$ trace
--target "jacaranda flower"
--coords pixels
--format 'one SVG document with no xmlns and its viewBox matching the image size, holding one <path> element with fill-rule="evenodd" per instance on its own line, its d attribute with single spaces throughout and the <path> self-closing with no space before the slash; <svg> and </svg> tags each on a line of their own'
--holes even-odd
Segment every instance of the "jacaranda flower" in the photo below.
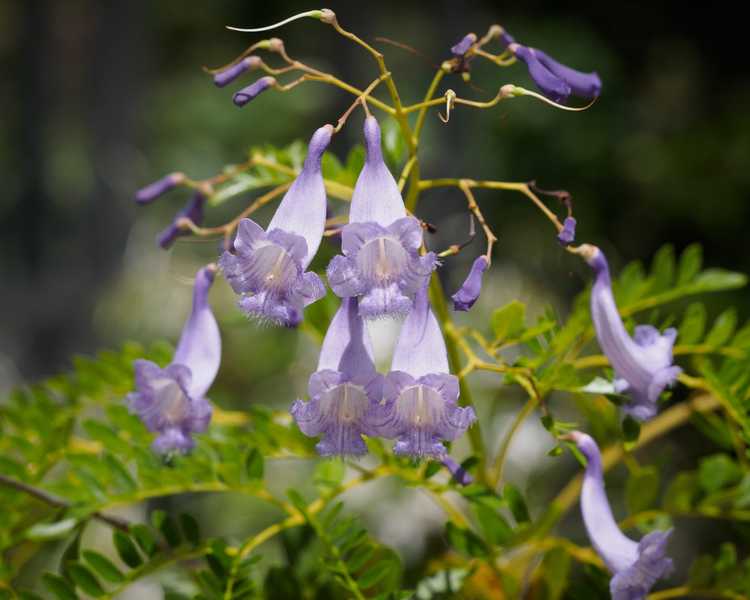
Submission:
<svg viewBox="0 0 750 600">
<path fill-rule="evenodd" d="M 382 393 L 382 376 L 377 373 L 373 362 L 370 342 L 362 319 L 358 314 L 356 297 L 343 300 L 327 331 L 320 354 L 318 368 L 309 379 L 309 403 L 298 400 L 291 406 L 291 412 L 303 433 L 309 436 L 323 436 L 316 448 L 321 455 L 361 455 L 366 453 L 366 447 L 361 435 L 371 433 L 370 421 L 373 408 L 380 402 Z"/>
<path fill-rule="evenodd" d="M 460 437 L 477 418 L 472 407 L 458 407 L 459 385 L 458 378 L 450 374 L 446 347 L 440 328 L 428 302 L 426 288 L 422 288 L 416 295 L 414 308 L 405 320 L 395 349 L 390 373 L 386 377 L 383 394 L 385 403 L 377 406 L 374 412 L 373 425 L 379 435 L 397 440 L 393 450 L 396 454 L 442 458 L 447 452 L 441 440 L 451 441 Z"/>
<path fill-rule="evenodd" d="M 543 94 L 554 101 L 562 104 L 571 93 L 582 98 L 591 100 L 599 96 L 601 89 L 601 80 L 596 72 L 586 73 L 571 68 L 558 62 L 541 50 L 516 43 L 512 36 L 504 32 L 501 36 L 501 42 L 518 58 L 526 64 L 530 75 Z"/>
<path fill-rule="evenodd" d="M 236 79 L 245 72 L 250 70 L 254 70 L 260 66 L 261 60 L 258 56 L 247 56 L 235 64 L 228 67 L 216 73 L 213 78 L 214 84 L 218 87 L 224 87 Z"/>
<path fill-rule="evenodd" d="M 469 311 L 479 297 L 482 286 L 482 278 L 484 273 L 487 269 L 489 264 L 486 256 L 482 255 L 474 261 L 469 274 L 460 289 L 452 296 L 454 310 L 459 311 Z"/>
<path fill-rule="evenodd" d="M 359 297 L 359 311 L 362 316 L 370 318 L 408 313 L 411 308 L 414 294 L 425 285 L 437 262 L 435 254 L 431 252 L 420 257 L 419 250 L 422 244 L 422 229 L 418 220 L 408 216 L 396 182 L 385 164 L 381 149 L 380 128 L 375 118 L 370 116 L 365 120 L 364 133 L 367 156 L 353 193 L 348 224 L 342 230 L 342 255 L 334 257 L 327 269 L 328 280 L 333 291 L 341 298 Z"/>
<path fill-rule="evenodd" d="M 189 234 L 189 231 L 185 230 L 180 227 L 180 219 L 187 218 L 197 225 L 201 225 L 204 215 L 205 196 L 200 192 L 196 192 L 186 206 L 176 214 L 171 224 L 157 236 L 158 243 L 162 248 L 166 249 L 170 247 L 178 237 Z"/>
<path fill-rule="evenodd" d="M 446 454 L 440 459 L 442 463 L 451 474 L 453 480 L 458 484 L 464 486 L 470 485 L 474 480 L 472 476 L 459 464 L 448 455 Z"/>
<path fill-rule="evenodd" d="M 470 33 L 465 36 L 455 45 L 451 48 L 451 52 L 454 56 L 459 57 L 463 57 L 466 53 L 477 40 L 477 36 L 473 33 Z"/>
<path fill-rule="evenodd" d="M 565 218 L 562 231 L 558 234 L 557 238 L 561 245 L 566 246 L 572 244 L 575 240 L 576 228 L 577 222 L 575 218 L 570 216 Z"/>
<path fill-rule="evenodd" d="M 215 267 L 209 266 L 199 270 L 196 276 L 191 314 L 185 324 L 172 363 L 163 369 L 151 361 L 140 359 L 134 362 L 136 391 L 128 395 L 127 400 L 131 412 L 137 414 L 149 430 L 159 434 L 153 444 L 153 448 L 160 453 L 189 451 L 194 445 L 192 434 L 205 431 L 210 421 L 212 409 L 205 395 L 212 384 L 219 369 L 221 354 L 221 342 L 219 330 L 207 299 L 209 290 L 214 280 Z"/>
<path fill-rule="evenodd" d="M 632 400 L 622 409 L 634 418 L 642 421 L 653 417 L 657 411 L 657 401 L 664 388 L 673 384 L 682 369 L 673 365 L 672 350 L 677 333 L 674 328 L 667 328 L 662 335 L 651 325 L 636 325 L 633 338 L 628 334 L 617 309 L 612 291 L 608 263 L 602 251 L 597 246 L 585 245 L 580 248 L 583 255 L 596 274 L 591 294 L 591 313 L 599 344 L 614 369 L 616 376 L 614 383 L 615 390 L 619 393 L 627 392 Z"/>
<path fill-rule="evenodd" d="M 173 189 L 185 180 L 185 175 L 180 172 L 176 172 L 167 175 L 160 179 L 139 190 L 136 194 L 136 201 L 140 204 L 147 204 L 153 201 L 162 195 Z"/>
<path fill-rule="evenodd" d="M 239 107 L 243 107 L 263 92 L 276 84 L 276 78 L 269 76 L 264 76 L 259 79 L 250 85 L 237 92 L 233 96 L 233 103 Z"/>
<path fill-rule="evenodd" d="M 613 576 L 610 582 L 610 590 L 613 600 L 643 600 L 657 581 L 670 573 L 673 569 L 673 562 L 666 554 L 666 546 L 672 530 L 651 532 L 637 542 L 625 536 L 619 528 L 613 516 L 606 493 L 603 477 L 600 451 L 595 441 L 587 434 L 575 431 L 569 435 L 587 460 L 580 499 L 582 515 L 588 535 L 593 547 L 605 563 Z"/>
<path fill-rule="evenodd" d="M 236 293 L 243 295 L 238 305 L 247 315 L 290 327 L 298 325 L 302 321 L 303 307 L 325 296 L 325 288 L 319 276 L 312 272 L 305 272 L 321 244 L 326 218 L 326 195 L 321 169 L 321 158 L 331 139 L 333 126 L 327 125 L 318 129 L 311 138 L 306 159 L 300 173 L 282 200 L 266 231 L 250 219 L 243 219 L 239 225 L 232 252 L 224 252 L 219 262 L 226 278 Z"/>
</svg>

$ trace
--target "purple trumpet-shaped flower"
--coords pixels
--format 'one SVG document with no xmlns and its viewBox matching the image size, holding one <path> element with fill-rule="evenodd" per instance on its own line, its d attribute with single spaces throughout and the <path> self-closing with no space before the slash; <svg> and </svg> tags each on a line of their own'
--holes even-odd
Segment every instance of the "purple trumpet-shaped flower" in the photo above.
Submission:
<svg viewBox="0 0 750 600">
<path fill-rule="evenodd" d="M 612 291 L 608 263 L 602 251 L 597 246 L 585 245 L 580 249 L 596 275 L 591 294 L 591 313 L 599 344 L 616 372 L 614 386 L 617 393 L 628 392 L 632 401 L 625 405 L 623 410 L 637 420 L 644 421 L 654 416 L 657 411 L 656 403 L 665 387 L 672 385 L 681 371 L 679 367 L 673 365 L 672 350 L 677 333 L 674 328 L 668 328 L 662 334 L 652 325 L 636 325 L 633 338 L 627 333 L 617 309 Z"/>
<path fill-rule="evenodd" d="M 318 129 L 311 138 L 306 159 L 300 173 L 282 200 L 266 231 L 249 218 L 240 222 L 234 243 L 233 253 L 224 252 L 219 261 L 225 276 L 235 292 L 242 295 L 238 305 L 247 315 L 290 327 L 298 325 L 302 319 L 303 308 L 325 296 L 325 288 L 319 276 L 312 272 L 305 272 L 317 251 L 322 240 L 326 216 L 326 194 L 321 171 L 321 158 L 333 134 L 333 126 L 327 125 Z"/>
<path fill-rule="evenodd" d="M 405 320 L 395 349 L 390 373 L 386 377 L 384 388 L 384 403 L 375 407 L 373 419 L 374 428 L 380 436 L 397 439 L 394 449 L 395 454 L 443 458 L 447 452 L 441 440 L 456 440 L 477 419 L 472 407 L 458 407 L 459 385 L 458 378 L 450 374 L 445 343 L 437 321 L 429 305 L 426 287 L 416 294 L 414 308 Z"/>
<path fill-rule="evenodd" d="M 469 311 L 481 294 L 483 273 L 487 270 L 489 263 L 486 256 L 482 255 L 474 261 L 469 274 L 460 289 L 452 296 L 454 310 L 459 311 Z"/>
<path fill-rule="evenodd" d="M 477 40 L 477 36 L 473 33 L 469 33 L 462 38 L 457 44 L 451 47 L 451 53 L 455 56 L 460 58 L 463 57 L 466 53 Z"/>
<path fill-rule="evenodd" d="M 370 116 L 365 121 L 364 132 L 367 157 L 354 189 L 350 210 L 349 224 L 342 229 L 342 255 L 334 257 L 327 269 L 328 280 L 333 291 L 341 298 L 359 297 L 359 311 L 362 316 L 369 318 L 408 313 L 412 306 L 414 296 L 419 289 L 425 286 L 431 273 L 437 265 L 437 256 L 431 252 L 421 257 L 418 252 L 422 244 L 422 229 L 418 220 L 408 216 L 396 182 L 384 162 L 381 149 L 380 128 L 375 118 Z"/>
<path fill-rule="evenodd" d="M 566 246 L 572 244 L 575 240 L 576 228 L 577 222 L 575 218 L 571 216 L 565 218 L 562 231 L 558 234 L 557 238 L 561 245 Z"/>
<path fill-rule="evenodd" d="M 601 91 L 601 80 L 596 72 L 586 73 L 575 70 L 560 63 L 553 59 L 543 51 L 511 42 L 508 46 L 515 56 L 526 63 L 530 75 L 543 94 L 554 101 L 563 104 L 571 93 L 582 98 L 591 99 L 598 97 Z"/>
<path fill-rule="evenodd" d="M 603 560 L 613 576 L 610 582 L 610 590 L 613 600 L 643 600 L 657 581 L 671 572 L 673 568 L 673 562 L 666 554 L 666 546 L 672 530 L 651 532 L 637 542 L 625 536 L 619 528 L 612 514 L 606 493 L 603 477 L 600 451 L 595 441 L 587 434 L 575 431 L 568 435 L 575 443 L 587 460 L 580 499 L 582 515 L 588 535 L 594 549 Z"/>
<path fill-rule="evenodd" d="M 139 190 L 136 194 L 136 202 L 140 204 L 147 204 L 152 202 L 162 195 L 173 189 L 185 180 L 185 175 L 180 172 L 176 172 L 167 175 L 160 179 Z"/>
<path fill-rule="evenodd" d="M 219 330 L 207 299 L 209 290 L 214 280 L 214 267 L 204 267 L 198 271 L 195 282 L 192 311 L 184 327 L 172 363 L 163 369 L 151 361 L 139 359 L 135 361 L 135 375 L 136 391 L 128 395 L 127 402 L 131 411 L 138 415 L 148 429 L 159 434 L 153 444 L 154 450 L 160 453 L 189 451 L 194 445 L 192 434 L 205 431 L 210 421 L 212 409 L 205 395 L 214 380 L 219 368 L 221 355 L 221 342 Z"/>
<path fill-rule="evenodd" d="M 169 248 L 175 241 L 179 237 L 190 233 L 180 227 L 180 219 L 187 218 L 197 225 L 201 225 L 204 215 L 205 196 L 200 192 L 196 192 L 186 206 L 176 214 L 171 224 L 158 235 L 157 240 L 159 245 L 164 249 Z"/>
<path fill-rule="evenodd" d="M 323 436 L 316 447 L 321 456 L 366 454 L 366 447 L 361 435 L 370 433 L 373 407 L 380 401 L 382 393 L 382 376 L 377 373 L 373 362 L 371 346 L 363 320 L 358 314 L 356 297 L 343 300 L 327 331 L 320 354 L 318 369 L 309 379 L 310 402 L 295 401 L 290 411 L 303 433 L 309 436 Z"/>
<path fill-rule="evenodd" d="M 247 56 L 238 62 L 214 74 L 213 80 L 215 85 L 220 88 L 225 86 L 232 82 L 245 72 L 250 70 L 254 70 L 260 66 L 261 60 L 258 56 Z"/>
<path fill-rule="evenodd" d="M 263 92 L 276 84 L 276 78 L 269 76 L 263 76 L 252 84 L 235 93 L 233 96 L 233 103 L 239 107 L 243 107 Z"/>
</svg>

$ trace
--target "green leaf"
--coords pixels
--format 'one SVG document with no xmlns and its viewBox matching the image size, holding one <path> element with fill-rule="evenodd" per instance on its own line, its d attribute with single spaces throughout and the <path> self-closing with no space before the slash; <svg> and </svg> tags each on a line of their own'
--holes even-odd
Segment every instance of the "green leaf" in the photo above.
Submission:
<svg viewBox="0 0 750 600">
<path fill-rule="evenodd" d="M 263 586 L 263 597 L 267 600 L 284 600 L 300 598 L 304 597 L 302 586 L 294 570 L 290 567 L 281 567 L 275 566 L 270 568 L 266 574 Z"/>
<path fill-rule="evenodd" d="M 734 272 L 722 269 L 707 269 L 698 275 L 690 286 L 693 293 L 717 291 L 721 291 L 739 288 L 747 284 L 747 276 L 742 273 Z"/>
<path fill-rule="evenodd" d="M 84 550 L 82 554 L 84 558 L 101 577 L 107 581 L 114 583 L 119 583 L 125 580 L 123 575 L 117 567 L 105 556 L 97 552 L 89 550 Z"/>
<path fill-rule="evenodd" d="M 130 532 L 143 552 L 148 556 L 154 556 L 158 550 L 158 545 L 155 537 L 150 528 L 142 524 L 135 524 L 130 527 Z"/>
<path fill-rule="evenodd" d="M 681 512 L 689 512 L 693 507 L 694 501 L 698 495 L 699 491 L 698 485 L 699 485 L 697 474 L 690 472 L 681 472 L 670 483 L 665 493 L 663 504 L 665 508 L 670 511 Z"/>
<path fill-rule="evenodd" d="M 513 484 L 507 483 L 503 489 L 503 497 L 507 502 L 516 522 L 519 524 L 526 523 L 531 521 L 527 506 L 520 491 Z"/>
<path fill-rule="evenodd" d="M 629 415 L 628 415 L 623 419 L 622 426 L 623 436 L 625 443 L 631 446 L 637 442 L 639 438 L 641 429 L 641 424 Z"/>
<path fill-rule="evenodd" d="M 142 559 L 131 539 L 131 538 L 121 531 L 115 530 L 113 533 L 113 544 L 121 560 L 128 566 L 132 568 L 136 568 L 142 564 Z"/>
<path fill-rule="evenodd" d="M 401 164 L 405 157 L 407 149 L 405 141 L 402 135 L 400 127 L 396 120 L 391 116 L 381 120 L 382 142 L 384 154 L 386 159 L 392 167 L 396 167 Z"/>
<path fill-rule="evenodd" d="M 154 510 L 151 515 L 151 521 L 155 528 L 161 532 L 170 547 L 176 547 L 180 545 L 182 538 L 179 530 L 174 520 L 165 512 L 161 510 Z"/>
<path fill-rule="evenodd" d="M 651 289 L 651 293 L 656 293 L 667 290 L 671 287 L 674 280 L 675 272 L 675 265 L 674 248 L 670 245 L 665 245 L 658 250 L 653 261 L 651 273 L 652 284 Z"/>
<path fill-rule="evenodd" d="M 78 524 L 78 520 L 73 518 L 68 518 L 60 521 L 49 523 L 39 523 L 34 525 L 27 530 L 25 536 L 28 539 L 34 541 L 44 541 L 63 538 L 69 535 Z"/>
<path fill-rule="evenodd" d="M 313 478 L 315 484 L 323 488 L 330 488 L 338 486 L 343 480 L 346 468 L 344 461 L 336 458 L 320 460 L 315 468 Z"/>
<path fill-rule="evenodd" d="M 194 517 L 186 513 L 182 513 L 179 518 L 181 529 L 186 540 L 196 547 L 201 541 L 199 524 Z"/>
<path fill-rule="evenodd" d="M 96 597 L 103 596 L 105 592 L 96 578 L 87 567 L 79 563 L 75 563 L 70 565 L 69 566 L 68 571 L 71 578 L 78 588 L 79 588 L 87 594 Z"/>
<path fill-rule="evenodd" d="M 488 543 L 501 546 L 507 544 L 513 538 L 514 532 L 508 523 L 497 510 L 482 504 L 476 504 L 474 508 L 476 513 L 479 524 L 483 534 Z"/>
<path fill-rule="evenodd" d="M 294 489 L 290 489 L 287 491 L 287 495 L 292 503 L 296 509 L 306 516 L 307 514 L 307 504 L 304 499 L 298 491 Z"/>
<path fill-rule="evenodd" d="M 737 323 L 737 311 L 733 308 L 729 308 L 720 314 L 706 338 L 705 343 L 711 346 L 718 347 L 723 345 L 732 335 Z"/>
<path fill-rule="evenodd" d="M 134 492 L 137 488 L 137 485 L 127 469 L 119 460 L 107 452 L 102 459 L 109 470 L 113 478 L 115 485 L 119 491 L 126 493 Z"/>
<path fill-rule="evenodd" d="M 261 452 L 256 448 L 252 448 L 248 453 L 245 462 L 245 467 L 246 473 L 249 479 L 262 479 L 264 475 L 264 458 Z"/>
<path fill-rule="evenodd" d="M 660 481 L 659 471 L 655 466 L 649 465 L 638 469 L 632 473 L 628 479 L 626 486 L 626 502 L 629 512 L 632 514 L 640 512 L 652 507 L 656 500 L 658 494 Z"/>
<path fill-rule="evenodd" d="M 470 557 L 482 557 L 487 555 L 488 550 L 484 542 L 472 531 L 468 529 L 459 527 L 451 522 L 446 523 L 446 536 L 450 545 L 460 553 Z"/>
<path fill-rule="evenodd" d="M 684 250 L 680 258 L 676 285 L 679 286 L 689 283 L 700 272 L 702 265 L 702 247 L 698 244 L 692 244 Z"/>
<path fill-rule="evenodd" d="M 65 579 L 58 575 L 50 573 L 45 573 L 42 577 L 42 581 L 46 588 L 56 596 L 60 600 L 78 600 L 78 597 L 73 589 Z"/>
<path fill-rule="evenodd" d="M 561 548 L 556 548 L 547 552 L 544 557 L 541 570 L 543 574 L 548 593 L 547 600 L 559 600 L 562 596 L 566 588 L 571 568 L 572 561 L 568 552 Z"/>
<path fill-rule="evenodd" d="M 701 486 L 706 492 L 711 493 L 716 492 L 727 486 L 735 483 L 739 481 L 742 475 L 742 471 L 738 465 L 726 454 L 716 454 L 702 459 L 699 468 L 699 482 Z"/>
<path fill-rule="evenodd" d="M 714 576 L 714 560 L 712 556 L 708 555 L 702 555 L 695 559 L 689 570 L 688 579 L 689 586 L 697 589 L 706 588 L 711 584 Z"/>
<path fill-rule="evenodd" d="M 686 310 L 681 324 L 678 329 L 679 335 L 679 343 L 684 345 L 693 344 L 700 342 L 704 334 L 706 322 L 706 311 L 705 306 L 701 303 L 696 302 L 689 305 Z"/>
<path fill-rule="evenodd" d="M 357 580 L 359 587 L 364 590 L 371 588 L 381 581 L 387 575 L 394 569 L 394 565 L 389 561 L 385 560 L 377 563 L 360 577 Z"/>
<path fill-rule="evenodd" d="M 491 321 L 496 340 L 501 341 L 518 335 L 525 329 L 525 312 L 526 308 L 524 304 L 515 300 L 503 307 L 496 309 L 493 313 Z"/>
</svg>

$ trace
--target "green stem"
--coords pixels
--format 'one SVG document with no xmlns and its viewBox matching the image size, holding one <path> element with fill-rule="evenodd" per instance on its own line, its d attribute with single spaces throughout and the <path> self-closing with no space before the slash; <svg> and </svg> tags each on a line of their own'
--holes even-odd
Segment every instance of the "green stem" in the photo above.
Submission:
<svg viewBox="0 0 750 600">
<path fill-rule="evenodd" d="M 522 410 L 517 414 L 512 424 L 510 429 L 506 435 L 490 470 L 489 480 L 490 484 L 493 488 L 497 486 L 501 480 L 505 461 L 513 439 L 515 435 L 527 417 L 531 415 L 539 404 L 539 398 L 535 395 L 530 395 Z"/>
</svg>

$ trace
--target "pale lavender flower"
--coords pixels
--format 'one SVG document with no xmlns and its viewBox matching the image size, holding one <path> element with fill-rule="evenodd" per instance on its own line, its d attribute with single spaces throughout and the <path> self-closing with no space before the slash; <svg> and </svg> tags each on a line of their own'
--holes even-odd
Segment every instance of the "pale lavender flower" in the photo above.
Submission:
<svg viewBox="0 0 750 600">
<path fill-rule="evenodd" d="M 205 395 L 214 380 L 219 368 L 221 355 L 221 342 L 219 330 L 207 299 L 209 290 L 214 280 L 214 267 L 203 267 L 196 275 L 191 314 L 186 322 L 172 361 L 168 366 L 163 369 L 151 361 L 140 359 L 135 361 L 135 375 L 136 391 L 128 395 L 127 402 L 131 411 L 138 415 L 148 429 L 159 434 L 152 445 L 158 453 L 188 452 L 195 445 L 191 434 L 204 432 L 210 421 L 212 409 Z"/>
<path fill-rule="evenodd" d="M 633 338 L 628 334 L 617 309 L 612 291 L 608 263 L 602 251 L 595 246 L 585 245 L 580 249 L 596 275 L 591 294 L 591 313 L 599 344 L 614 369 L 616 377 L 613 385 L 618 393 L 628 392 L 632 400 L 622 408 L 625 412 L 640 421 L 648 420 L 657 413 L 657 401 L 664 388 L 672 385 L 681 371 L 679 367 L 673 365 L 672 350 L 677 333 L 675 328 L 667 328 L 662 335 L 651 325 L 636 325 Z"/>
<path fill-rule="evenodd" d="M 483 273 L 487 270 L 489 263 L 486 256 L 482 255 L 474 261 L 469 274 L 461 287 L 456 293 L 451 296 L 453 303 L 454 310 L 459 311 L 469 311 L 481 294 Z"/>
<path fill-rule="evenodd" d="M 234 81 L 234 80 L 247 71 L 256 69 L 261 65 L 261 60 L 259 57 L 250 55 L 245 57 L 238 62 L 214 74 L 213 80 L 215 85 L 218 87 L 223 87 Z"/>
<path fill-rule="evenodd" d="M 447 452 L 441 440 L 453 441 L 463 434 L 476 418 L 472 407 L 458 407 L 459 385 L 458 378 L 450 374 L 445 343 L 437 321 L 429 305 L 426 287 L 416 294 L 414 307 L 405 320 L 395 349 L 390 373 L 386 377 L 383 394 L 385 402 L 375 408 L 372 422 L 375 430 L 383 437 L 397 439 L 394 449 L 395 454 L 443 458 Z"/>
<path fill-rule="evenodd" d="M 577 222 L 575 218 L 571 216 L 565 218 L 562 231 L 558 234 L 557 238 L 561 245 L 566 246 L 572 244 L 575 240 L 576 228 Z"/>
<path fill-rule="evenodd" d="M 613 600 L 640 600 L 645 599 L 653 585 L 660 579 L 670 574 L 673 569 L 673 562 L 666 554 L 666 546 L 672 530 L 652 532 L 646 535 L 638 543 L 623 534 L 613 516 L 605 490 L 600 451 L 595 441 L 587 434 L 575 431 L 567 436 L 573 440 L 587 460 L 587 464 L 580 496 L 581 511 L 587 532 L 593 547 L 605 563 L 613 576 L 610 582 L 610 590 Z"/>
<path fill-rule="evenodd" d="M 191 233 L 180 226 L 181 219 L 186 218 L 190 219 L 195 225 L 201 225 L 204 215 L 205 196 L 200 192 L 196 192 L 186 206 L 176 214 L 171 224 L 158 235 L 157 239 L 159 246 L 165 249 L 169 248 L 178 237 Z"/>
<path fill-rule="evenodd" d="M 382 376 L 377 373 L 373 362 L 371 345 L 362 319 L 358 314 L 356 298 L 348 298 L 344 300 L 330 324 L 323 342 L 317 371 L 309 378 L 309 388 L 310 402 L 295 401 L 290 411 L 303 433 L 309 436 L 323 435 L 316 448 L 321 456 L 366 454 L 366 447 L 361 435 L 371 433 L 370 421 L 373 407 L 380 403 L 382 392 Z"/>
<path fill-rule="evenodd" d="M 416 291 L 425 285 L 437 264 L 437 256 L 432 252 L 419 256 L 423 233 L 419 220 L 408 216 L 396 182 L 384 162 L 381 149 L 380 128 L 375 118 L 370 116 L 365 120 L 364 131 L 367 156 L 353 193 L 348 224 L 342 230 L 342 255 L 334 257 L 326 271 L 332 291 L 342 298 L 359 297 L 359 313 L 368 318 L 408 313 L 411 308 Z"/>
<path fill-rule="evenodd" d="M 477 36 L 473 33 L 469 33 L 462 38 L 457 44 L 451 47 L 451 53 L 457 57 L 462 58 L 471 47 L 477 40 Z"/>
<path fill-rule="evenodd" d="M 263 76 L 252 84 L 235 93 L 233 96 L 233 103 L 239 107 L 243 107 L 263 92 L 276 84 L 276 78 L 269 76 Z"/>
<path fill-rule="evenodd" d="M 176 172 L 167 175 L 160 179 L 139 190 L 136 194 L 136 202 L 140 204 L 147 204 L 152 202 L 162 195 L 173 189 L 185 180 L 185 175 L 180 172 Z"/>
<path fill-rule="evenodd" d="M 226 278 L 236 293 L 242 295 L 238 305 L 248 315 L 292 328 L 301 322 L 304 307 L 325 296 L 325 288 L 319 276 L 312 272 L 305 272 L 321 244 L 326 218 L 326 195 L 321 169 L 322 156 L 331 139 L 333 126 L 327 125 L 317 130 L 312 137 L 302 170 L 282 200 L 266 231 L 250 219 L 243 219 L 239 225 L 232 252 L 224 252 L 219 261 Z"/>
</svg>

